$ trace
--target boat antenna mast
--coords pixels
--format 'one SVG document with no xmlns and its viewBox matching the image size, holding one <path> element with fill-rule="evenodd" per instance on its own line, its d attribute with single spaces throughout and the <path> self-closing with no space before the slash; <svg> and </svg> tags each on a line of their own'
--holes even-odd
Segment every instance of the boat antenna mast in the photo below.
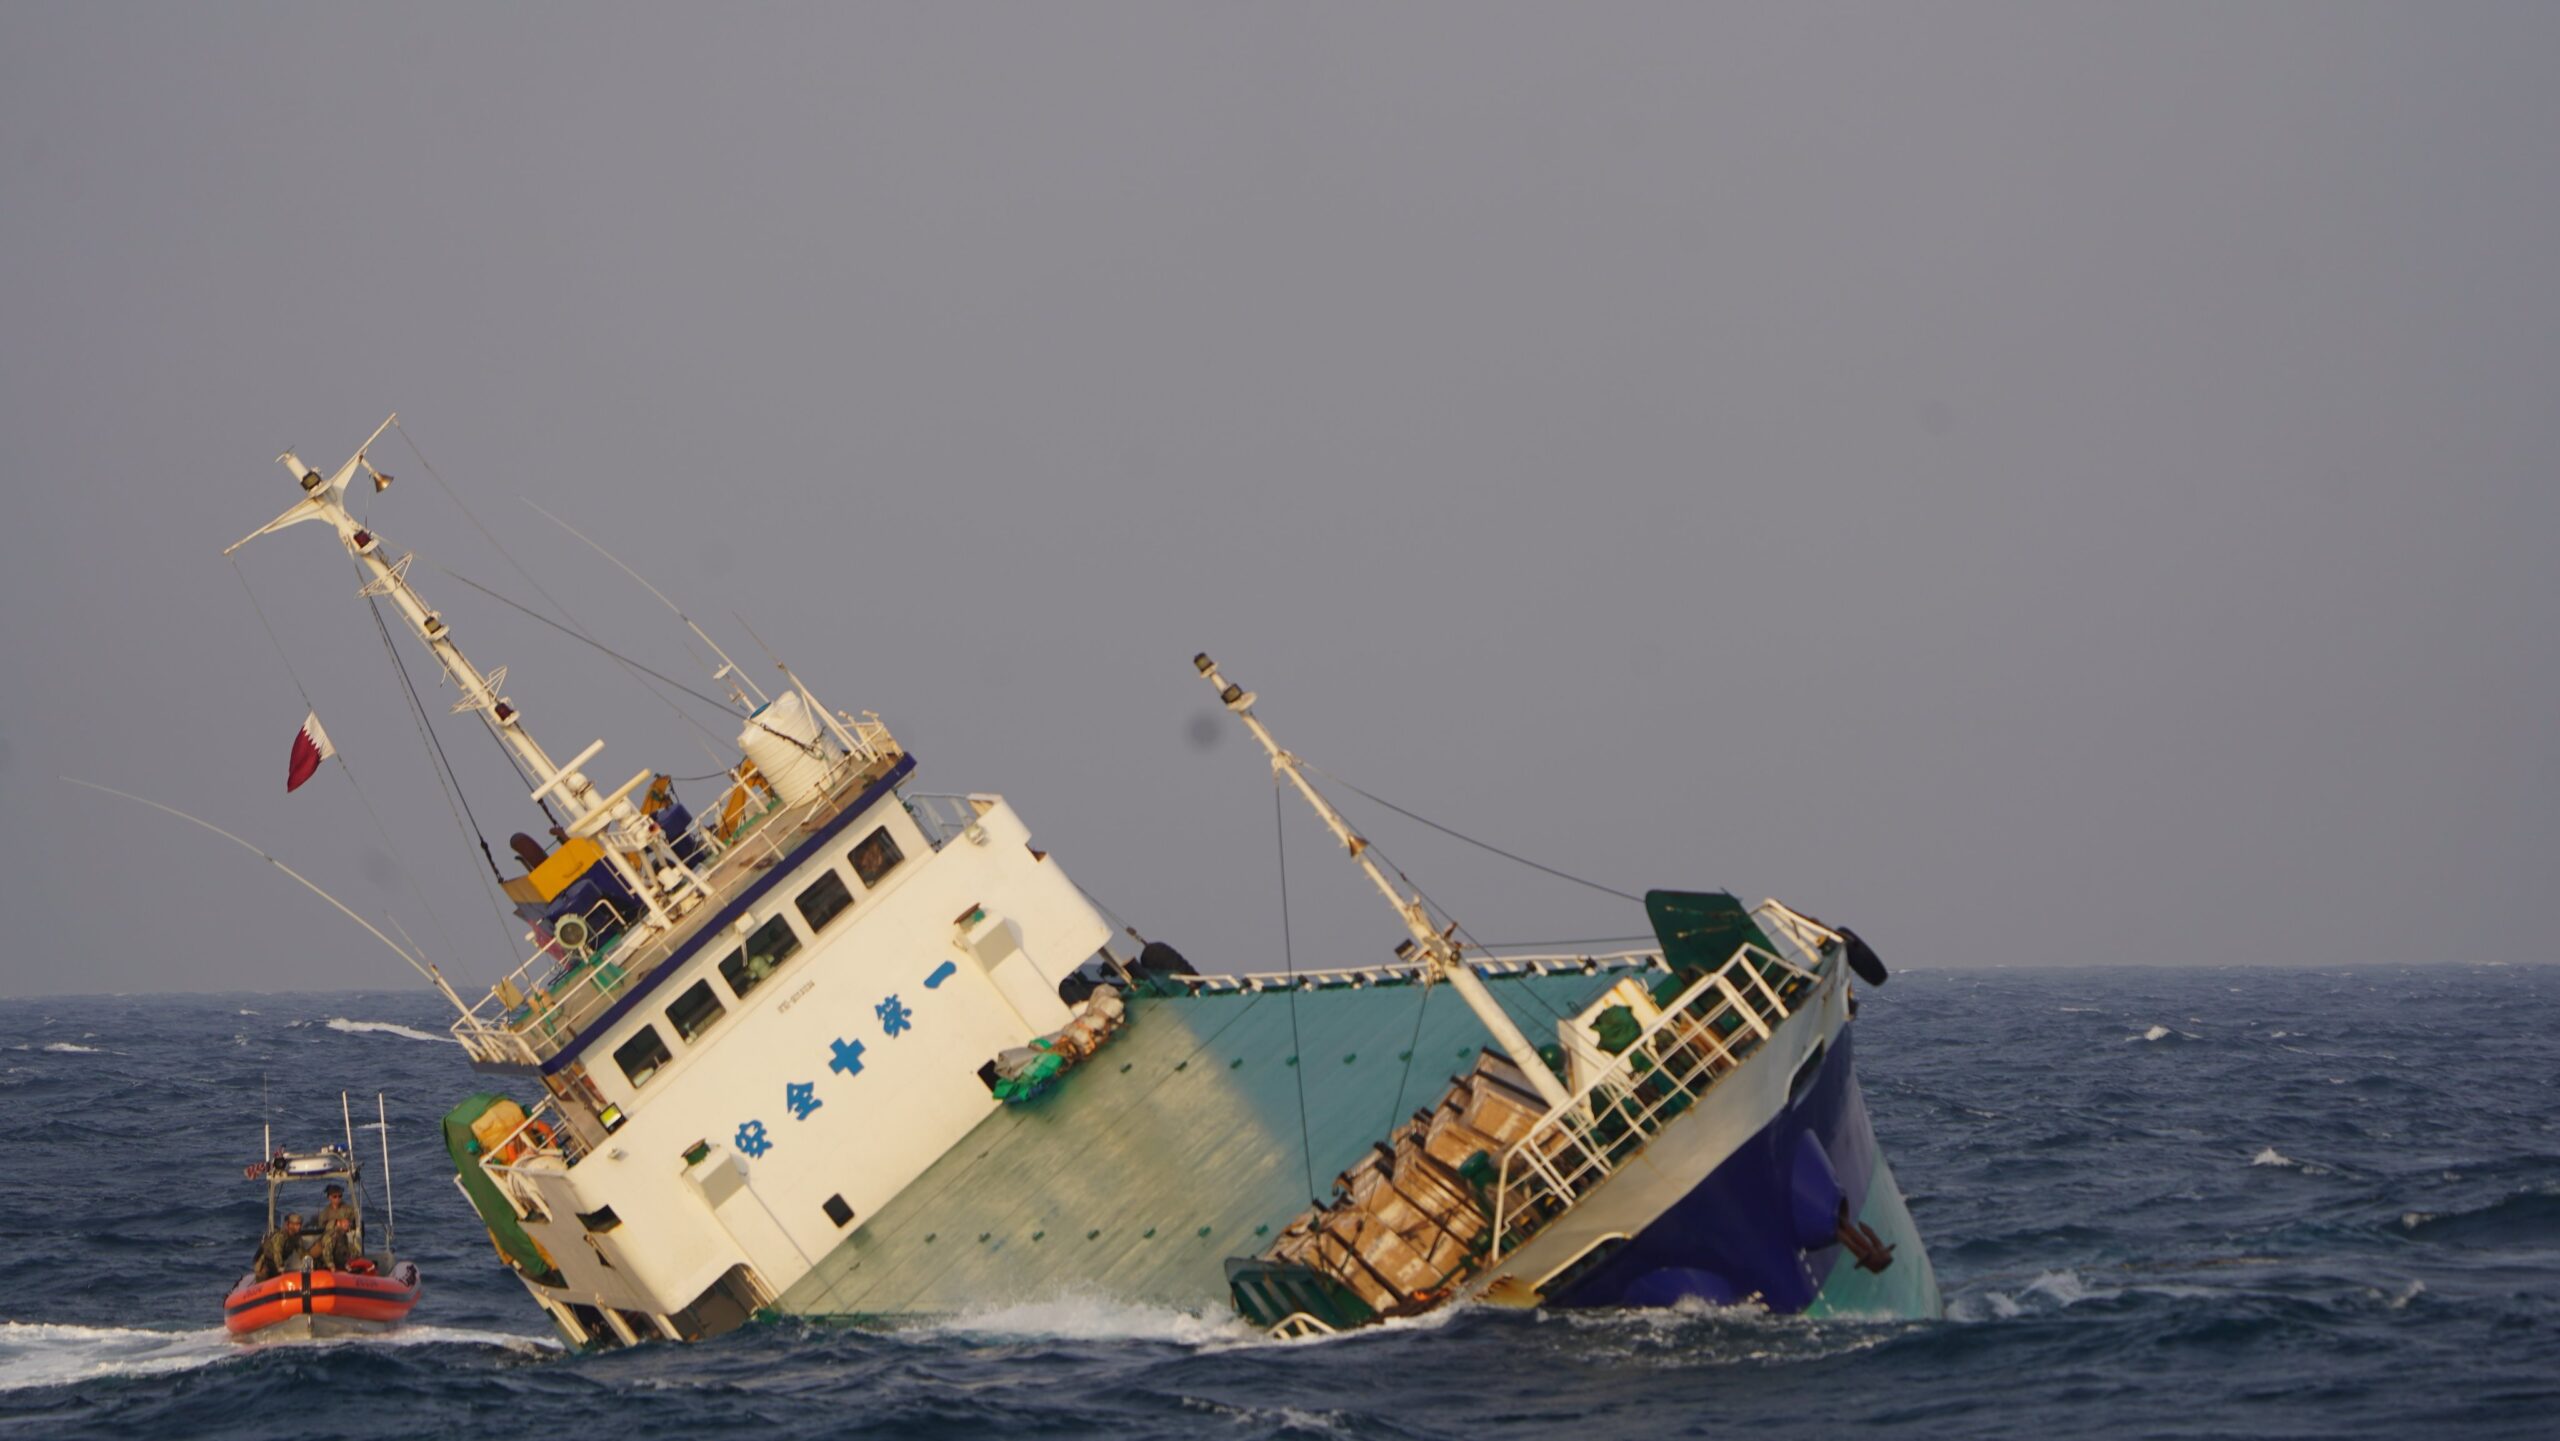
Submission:
<svg viewBox="0 0 2560 1441">
<path fill-rule="evenodd" d="M 387 1106 L 382 1093 L 377 1092 L 377 1127 L 382 1156 L 382 1188 L 384 1211 L 384 1226 L 382 1252 L 386 1257 L 394 1255 L 394 1217 L 391 1178 L 391 1155 L 388 1139 Z"/>
<path fill-rule="evenodd" d="M 296 504 L 225 551 L 226 557 L 258 537 L 307 521 L 326 522 L 369 578 L 362 595 L 387 597 L 457 687 L 461 697 L 453 709 L 478 711 L 533 785 L 532 798 L 559 793 L 575 816 L 565 829 L 572 838 L 595 836 L 609 829 L 619 834 L 603 846 L 605 859 L 662 929 L 672 924 L 662 886 L 650 871 L 632 863 L 625 851 L 650 851 L 651 826 L 629 797 L 650 778 L 647 771 L 611 794 L 601 793 L 580 768 L 602 748 L 600 740 L 565 766 L 556 763 L 522 723 L 522 716 L 501 692 L 506 669 L 483 673 L 462 654 L 440 614 L 427 605 L 407 580 L 414 553 L 386 561 L 382 539 L 347 509 L 344 492 L 359 469 L 373 478 L 377 491 L 390 482 L 367 461 L 367 449 L 398 421 L 396 412 L 332 474 L 324 476 L 289 449 L 277 458 L 305 492 Z"/>
<path fill-rule="evenodd" d="M 1551 1110 L 1567 1105 L 1571 1098 L 1560 1081 L 1461 954 L 1448 929 L 1437 926 L 1419 893 L 1407 895 L 1376 865 L 1367 842 L 1311 783 L 1297 757 L 1280 746 L 1253 710 L 1258 696 L 1227 680 L 1206 653 L 1194 656 L 1195 669 L 1218 691 L 1223 704 L 1238 716 L 1267 751 L 1275 775 L 1290 781 L 1320 816 L 1352 858 L 1404 920 L 1412 938 L 1397 948 L 1400 955 L 1421 957 L 1429 977 L 1447 981 L 1536 1088 Z"/>
</svg>

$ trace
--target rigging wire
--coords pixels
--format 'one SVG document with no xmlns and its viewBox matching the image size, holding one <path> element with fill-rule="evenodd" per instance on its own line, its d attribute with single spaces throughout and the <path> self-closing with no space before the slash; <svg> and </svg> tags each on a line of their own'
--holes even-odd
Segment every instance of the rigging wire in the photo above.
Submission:
<svg viewBox="0 0 2560 1441">
<path fill-rule="evenodd" d="M 1371 801 L 1396 813 L 1456 839 L 1535 870 L 1621 899 L 1642 903 L 1641 897 L 1528 859 L 1470 836 L 1401 807 L 1315 765 L 1301 760 L 1301 764 Z"/>
<path fill-rule="evenodd" d="M 1305 1093 L 1306 1064 L 1300 1039 L 1293 942 L 1291 933 L 1286 860 L 1285 799 L 1279 787 L 1279 776 L 1274 775 L 1276 853 L 1278 858 L 1279 889 L 1283 924 L 1284 962 L 1289 978 L 1289 1010 L 1293 1061 L 1298 1062 L 1291 1067 L 1295 1077 L 1302 1138 L 1302 1155 L 1311 1205 L 1322 1206 L 1322 1198 L 1317 1196 L 1312 1167 L 1312 1146 Z"/>
<path fill-rule="evenodd" d="M 468 829 L 476 839 L 493 876 L 502 880 L 503 874 L 486 839 L 485 829 L 479 826 L 438 735 L 430 723 L 414 683 L 381 615 L 378 603 L 369 599 L 369 609 L 387 655 L 393 660 L 423 737 L 428 741 L 449 799 L 459 803 L 461 813 L 456 820 L 468 817 Z M 546 805 L 544 811 L 547 818 L 550 814 Z"/>
<path fill-rule="evenodd" d="M 300 679 L 291 657 L 257 599 L 243 569 L 235 557 L 228 561 L 266 635 L 279 656 L 309 715 L 316 716 L 316 706 Z M 332 756 L 387 848 L 396 857 L 399 848 L 343 752 L 332 745 Z M 406 874 L 421 906 L 438 931 L 449 955 L 460 955 L 460 950 L 428 896 L 415 868 L 403 863 L 399 868 Z"/>
<path fill-rule="evenodd" d="M 1402 1110 L 1402 1101 L 1406 1093 L 1419 1043 L 1426 1011 L 1435 987 L 1426 985 L 1419 988 L 1421 993 L 1416 1009 L 1414 1028 L 1403 1058 L 1403 1070 L 1400 1076 L 1397 1092 L 1384 1128 L 1385 1133 L 1392 1134 Z"/>
<path fill-rule="evenodd" d="M 447 577 L 506 605 L 605 654 L 624 665 L 656 679 L 694 699 L 719 710 L 727 717 L 736 718 L 735 709 L 618 652 L 582 632 L 544 615 L 503 594 L 437 564 L 434 569 Z M 814 744 L 750 718 L 749 723 L 813 755 L 819 752 Z M 700 730 L 700 725 L 688 716 L 686 720 Z"/>
<path fill-rule="evenodd" d="M 402 438 L 425 469 L 456 507 L 510 567 L 521 577 L 547 602 L 570 623 L 564 628 L 569 634 L 590 644 L 597 644 L 583 630 L 567 607 L 551 594 L 531 572 L 517 560 L 498 538 L 477 516 L 463 500 L 459 492 L 446 481 L 427 459 L 414 440 L 399 423 L 396 414 L 392 421 L 393 428 L 399 430 Z M 719 753 L 712 746 L 721 738 L 713 735 L 667 697 L 643 681 L 642 686 L 672 710 L 705 738 L 704 743 L 715 761 Z M 628 667 L 639 669 L 634 663 L 607 649 L 606 653 Z M 546 618 L 528 610 L 527 614 L 533 614 L 549 623 Z M 493 725 L 491 731 L 492 739 L 498 739 Z M 501 740 L 501 750 L 507 749 Z M 599 650 L 606 648 L 596 645 Z M 484 716 L 484 726 L 488 722 Z M 723 710 L 731 709 L 724 705 Z"/>
<path fill-rule="evenodd" d="M 458 828 L 477 841 L 490 867 L 493 880 L 480 882 L 493 907 L 493 915 L 502 932 L 501 955 L 514 952 L 517 938 L 501 890 L 493 890 L 492 885 L 502 885 L 504 878 L 477 823 L 438 736 L 434 731 L 403 660 L 381 615 L 378 599 L 367 600 L 386 654 L 392 660 L 412 705 L 413 718 L 428 744 L 441 789 Z"/>
<path fill-rule="evenodd" d="M 1490 951 L 1469 932 L 1452 911 L 1440 906 L 1389 857 L 1372 839 L 1368 847 L 1389 870 L 1420 899 L 1427 912 L 1446 919 L 1451 927 L 1470 946 L 1483 953 Z M 1525 993 L 1559 1023 L 1564 1016 L 1533 989 Z M 1487 986 L 1486 991 L 1506 1013 L 1514 1013 L 1517 1008 L 1504 1003 L 1493 987 Z M 1519 1017 L 1514 1014 L 1514 1023 L 1518 1025 Z M 1462 956 L 1459 964 L 1467 964 Z"/>
</svg>

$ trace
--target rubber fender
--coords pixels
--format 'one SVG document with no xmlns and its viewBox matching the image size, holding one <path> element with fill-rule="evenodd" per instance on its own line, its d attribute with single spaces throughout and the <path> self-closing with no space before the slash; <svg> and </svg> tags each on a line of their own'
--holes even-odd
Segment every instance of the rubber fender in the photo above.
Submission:
<svg viewBox="0 0 2560 1441">
<path fill-rule="evenodd" d="M 1842 926 L 1838 932 L 1845 943 L 1847 961 L 1852 971 L 1870 986 L 1882 986 L 1889 979 L 1886 968 L 1873 948 L 1852 930 Z"/>
<path fill-rule="evenodd" d="M 1818 1137 L 1809 1130 L 1796 1136 L 1789 1163 L 1789 1212 L 1795 1241 L 1800 1249 L 1811 1250 L 1834 1243 L 1844 1195 L 1834 1168 Z"/>
</svg>

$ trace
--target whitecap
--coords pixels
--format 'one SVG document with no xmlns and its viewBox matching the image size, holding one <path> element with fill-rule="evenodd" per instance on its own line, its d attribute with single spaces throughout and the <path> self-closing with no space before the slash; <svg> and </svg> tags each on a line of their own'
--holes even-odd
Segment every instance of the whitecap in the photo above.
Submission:
<svg viewBox="0 0 2560 1441">
<path fill-rule="evenodd" d="M 291 1338 L 251 1344 L 236 1340 L 220 1327 L 184 1331 L 0 1321 L 0 1392 L 104 1379 L 182 1372 L 280 1347 L 397 1346 L 456 1344 L 498 1347 L 529 1354 L 560 1350 L 559 1342 L 547 1337 L 439 1326 L 406 1327 L 386 1333 L 328 1338 Z"/>
<path fill-rule="evenodd" d="M 101 1048 L 70 1042 L 55 1041 L 46 1043 L 38 1049 L 47 1052 L 65 1054 L 98 1054 Z"/>
<path fill-rule="evenodd" d="M 2025 1294 L 2041 1296 L 2066 1306 L 2091 1297 L 2093 1293 L 2073 1270 L 2041 1272 L 2025 1289 Z"/>
<path fill-rule="evenodd" d="M 0 1322 L 0 1392 L 65 1384 L 104 1377 L 149 1375 L 189 1370 L 239 1354 L 225 1330 L 218 1327 L 184 1332 L 23 1322 Z"/>
<path fill-rule="evenodd" d="M 921 1333 L 994 1338 L 1158 1341 L 1190 1346 L 1234 1344 L 1262 1340 L 1259 1333 L 1233 1313 L 1209 1316 L 1168 1306 L 1154 1306 L 1091 1295 L 1067 1294 L 1046 1299 L 989 1305 L 935 1320 L 914 1329 Z"/>
<path fill-rule="evenodd" d="M 2271 1146 L 2261 1149 L 2251 1160 L 2252 1166 L 2291 1166 L 2297 1164 L 2290 1158 L 2285 1156 Z"/>
<path fill-rule="evenodd" d="M 327 1029 L 349 1034 L 380 1033 L 396 1035 L 421 1041 L 459 1043 L 454 1037 L 423 1031 L 396 1023 L 384 1021 L 361 1021 L 338 1017 L 325 1022 Z"/>
<path fill-rule="evenodd" d="M 2155 1023 L 2138 1037 L 2127 1037 L 2128 1040 L 2139 1040 L 2149 1042 L 2157 1042 L 2165 1039 L 2172 1034 L 2169 1028 Z"/>
</svg>

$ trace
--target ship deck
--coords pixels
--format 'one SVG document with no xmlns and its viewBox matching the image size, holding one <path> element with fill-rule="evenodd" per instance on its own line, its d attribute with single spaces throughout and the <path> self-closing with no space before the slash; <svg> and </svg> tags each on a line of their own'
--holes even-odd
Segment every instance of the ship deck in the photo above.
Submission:
<svg viewBox="0 0 2560 1441">
<path fill-rule="evenodd" d="M 1133 997 L 1128 1029 L 1042 1099 L 996 1111 L 782 1296 L 781 1309 L 794 1313 L 870 1317 L 958 1313 L 992 1304 L 1081 1293 L 1222 1313 L 1228 1304 L 1224 1259 L 1256 1253 L 1400 1121 L 1436 1102 L 1493 1038 L 1448 988 L 1407 984 L 1318 990 L 1263 989 Z M 1487 976 L 1486 985 L 1528 1032 L 1543 1035 L 1625 973 Z"/>
</svg>

